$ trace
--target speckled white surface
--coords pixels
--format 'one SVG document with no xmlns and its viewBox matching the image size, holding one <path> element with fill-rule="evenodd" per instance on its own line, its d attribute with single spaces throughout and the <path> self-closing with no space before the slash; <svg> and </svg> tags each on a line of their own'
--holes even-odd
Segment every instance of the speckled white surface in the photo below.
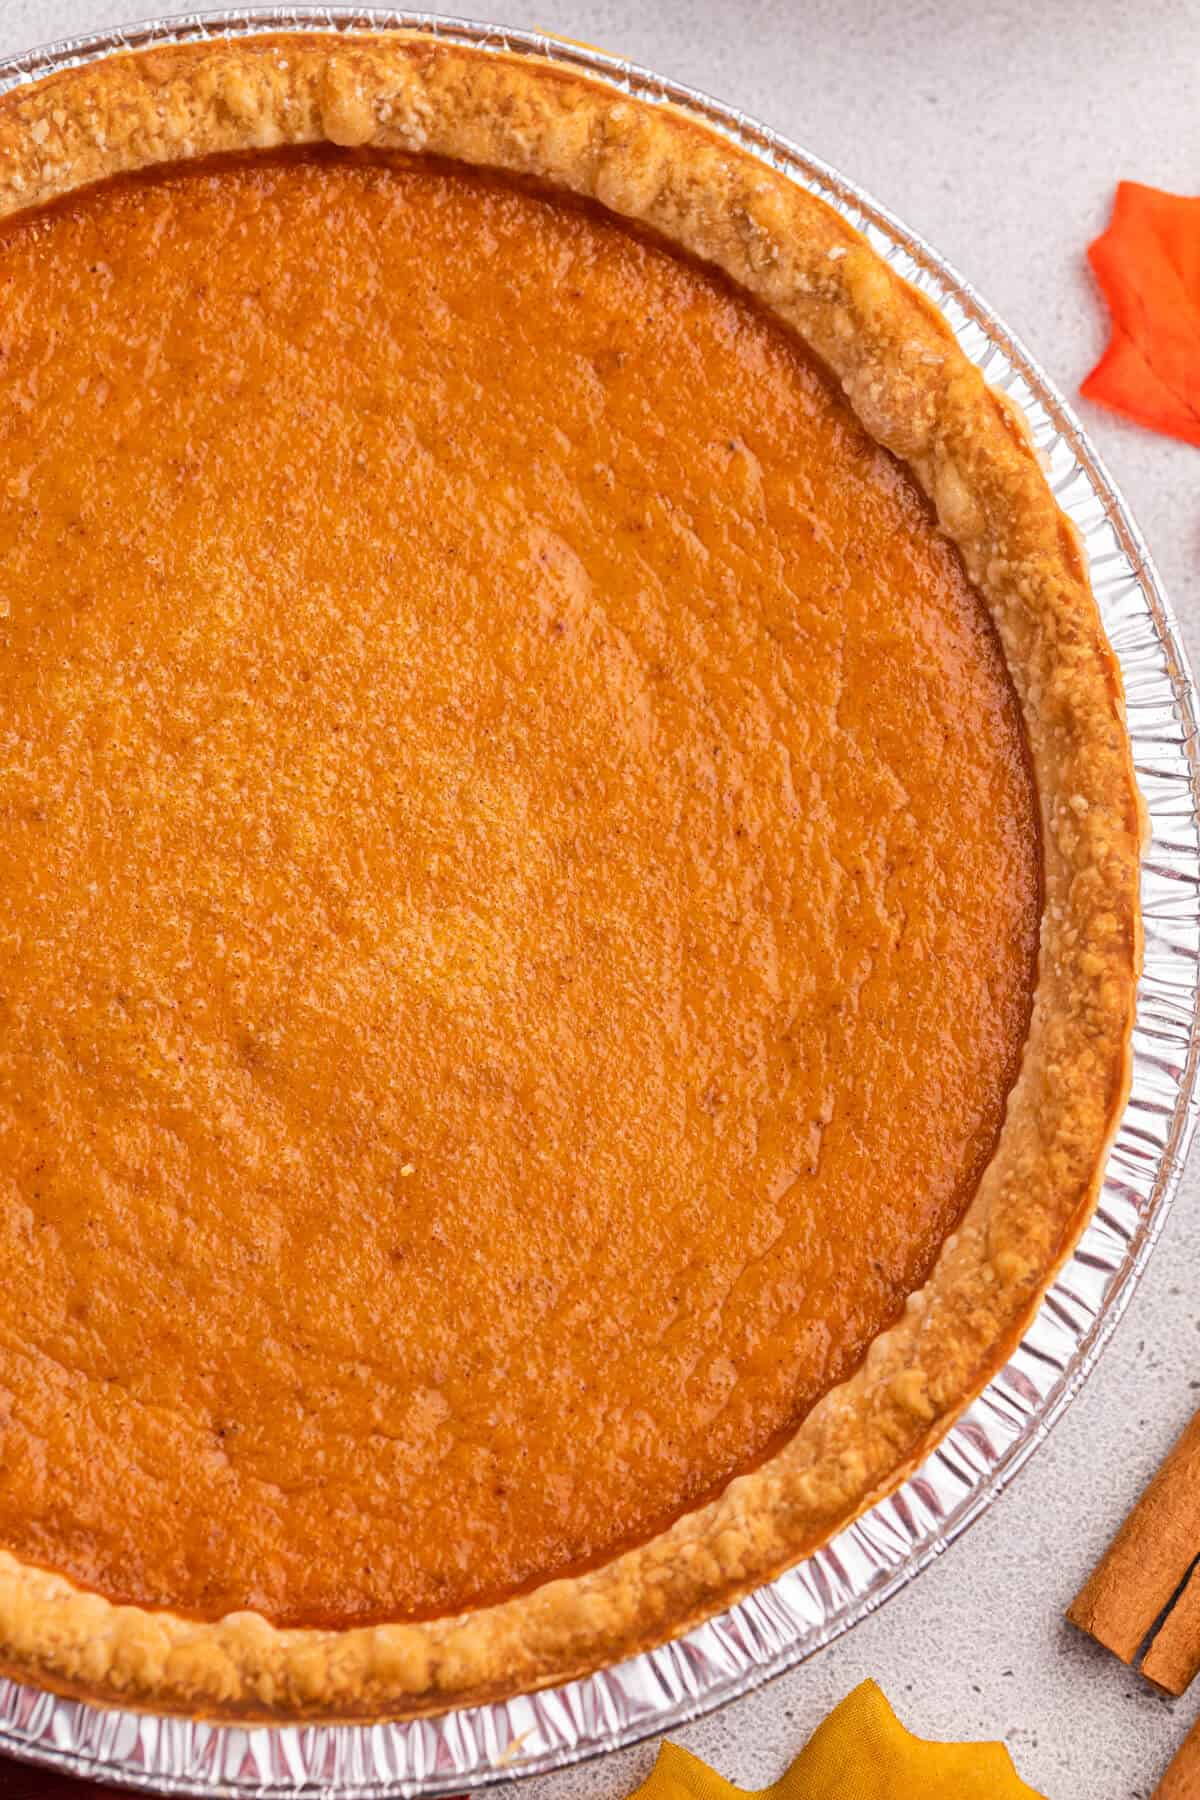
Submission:
<svg viewBox="0 0 1200 1800">
<path fill-rule="evenodd" d="M 464 0 L 451 9 L 580 37 L 718 95 L 806 145 L 872 191 L 955 263 L 1025 341 L 1070 396 L 1105 341 L 1104 315 L 1083 262 L 1084 245 L 1104 223 L 1115 179 L 1125 175 L 1184 192 L 1200 191 L 1200 118 L 1194 96 L 1200 57 L 1200 7 L 1187 0 L 1010 0 L 805 0 Z M 1084 1392 L 1014 1486 L 946 1557 L 885 1609 L 807 1666 L 680 1735 L 683 1742 L 747 1788 L 772 1781 L 825 1712 L 864 1675 L 878 1678 L 912 1728 L 930 1736 L 1004 1737 L 1024 1777 L 1053 1800 L 1127 1800 L 1148 1794 L 1200 1705 L 1200 1695 L 1171 1705 L 1061 1622 L 1063 1607 L 1200 1395 L 1200 1163 L 1196 1161 L 1139 1294 Z M 1200 662 L 1200 450 L 1154 438 L 1081 403 L 1079 409 L 1148 538 L 1196 659 Z M 0 0 L 0 54 L 151 12 L 151 0 Z M 605 1800 L 628 1793 L 654 1761 L 651 1744 L 524 1787 L 520 1800 Z"/>
</svg>

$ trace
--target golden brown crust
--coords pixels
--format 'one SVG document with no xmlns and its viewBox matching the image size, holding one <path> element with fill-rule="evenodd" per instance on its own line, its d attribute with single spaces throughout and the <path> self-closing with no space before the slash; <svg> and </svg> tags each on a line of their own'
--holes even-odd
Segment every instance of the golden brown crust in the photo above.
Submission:
<svg viewBox="0 0 1200 1800">
<path fill-rule="evenodd" d="M 1073 531 L 1056 506 L 1016 417 L 959 350 L 944 320 L 822 202 L 676 111 L 631 99 L 564 69 L 408 34 L 337 38 L 310 34 L 171 47 L 69 70 L 0 98 L 0 216 L 39 204 L 92 180 L 182 157 L 320 140 L 431 153 L 535 177 L 585 195 L 722 269 L 802 335 L 839 379 L 866 429 L 912 467 L 993 613 L 1022 701 L 1042 806 L 1046 889 L 1037 992 L 1027 1050 L 997 1151 L 969 1211 L 927 1284 L 849 1382 L 825 1396 L 781 1453 L 657 1537 L 597 1569 L 460 1617 L 337 1632 L 277 1629 L 249 1613 L 206 1624 L 112 1604 L 0 1551 L 0 1668 L 52 1688 L 110 1702 L 227 1716 L 365 1718 L 416 1714 L 563 1681 L 680 1632 L 802 1557 L 905 1477 L 1006 1358 L 1087 1218 L 1126 1093 L 1140 937 L 1137 898 L 1141 822 L 1116 664 L 1105 641 Z"/>
</svg>

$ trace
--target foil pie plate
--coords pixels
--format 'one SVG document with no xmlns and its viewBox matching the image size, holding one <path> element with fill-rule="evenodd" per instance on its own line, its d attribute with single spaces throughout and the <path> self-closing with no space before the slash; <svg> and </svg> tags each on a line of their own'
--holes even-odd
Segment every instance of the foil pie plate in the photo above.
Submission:
<svg viewBox="0 0 1200 1800">
<path fill-rule="evenodd" d="M 888 212 L 828 166 L 729 107 L 617 59 L 545 36 L 433 15 L 343 8 L 272 8 L 183 15 L 67 41 L 0 62 L 0 91 L 120 50 L 275 30 L 365 31 L 401 27 L 578 68 L 622 93 L 683 108 L 827 201 L 865 235 L 882 256 L 940 307 L 965 351 L 1026 413 L 1057 498 L 1082 534 L 1104 623 L 1123 670 L 1136 763 L 1153 830 L 1141 877 L 1147 946 L 1134 1035 L 1133 1091 L 1108 1162 L 1097 1213 L 1012 1359 L 912 1478 L 817 1554 L 729 1611 L 673 1643 L 561 1688 L 405 1724 L 250 1729 L 96 1708 L 0 1680 L 0 1753 L 130 1788 L 189 1795 L 322 1796 L 327 1800 L 447 1793 L 555 1768 L 669 1729 L 725 1703 L 816 1652 L 904 1587 L 984 1510 L 1042 1440 L 1083 1382 L 1127 1304 L 1167 1214 L 1197 1115 L 1195 1084 L 1200 993 L 1200 794 L 1193 683 L 1174 620 L 1140 534 L 1071 411 L 1032 358 L 954 270 Z"/>
</svg>

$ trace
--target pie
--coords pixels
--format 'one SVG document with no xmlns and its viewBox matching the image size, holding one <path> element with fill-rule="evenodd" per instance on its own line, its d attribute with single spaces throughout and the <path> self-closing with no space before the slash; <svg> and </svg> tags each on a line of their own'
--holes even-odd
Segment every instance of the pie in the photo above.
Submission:
<svg viewBox="0 0 1200 1800">
<path fill-rule="evenodd" d="M 1009 1355 L 1088 1216 L 1129 1080 L 1141 820 L 1118 678 L 1082 560 L 1018 415 L 961 354 L 943 318 L 822 202 L 680 111 L 631 98 L 566 67 L 409 33 L 193 42 L 76 66 L 0 100 L 0 1233 L 0 1668 L 57 1691 L 133 1706 L 262 1719 L 399 1717 L 563 1681 L 677 1634 L 812 1551 L 910 1472 Z"/>
</svg>

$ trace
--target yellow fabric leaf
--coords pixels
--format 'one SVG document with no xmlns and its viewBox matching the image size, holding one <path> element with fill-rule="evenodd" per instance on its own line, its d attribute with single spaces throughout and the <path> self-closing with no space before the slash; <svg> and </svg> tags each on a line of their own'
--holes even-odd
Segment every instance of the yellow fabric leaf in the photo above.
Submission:
<svg viewBox="0 0 1200 1800">
<path fill-rule="evenodd" d="M 850 1693 L 813 1734 L 805 1748 L 781 1778 L 756 1796 L 754 1800 L 1043 1800 L 1017 1774 L 1006 1747 L 999 1743 L 966 1744 L 929 1742 L 915 1737 L 901 1724 L 879 1687 L 869 1679 Z M 653 1771 L 631 1800 L 745 1800 L 745 1793 L 688 1752 L 670 1742 L 663 1744 Z"/>
</svg>

